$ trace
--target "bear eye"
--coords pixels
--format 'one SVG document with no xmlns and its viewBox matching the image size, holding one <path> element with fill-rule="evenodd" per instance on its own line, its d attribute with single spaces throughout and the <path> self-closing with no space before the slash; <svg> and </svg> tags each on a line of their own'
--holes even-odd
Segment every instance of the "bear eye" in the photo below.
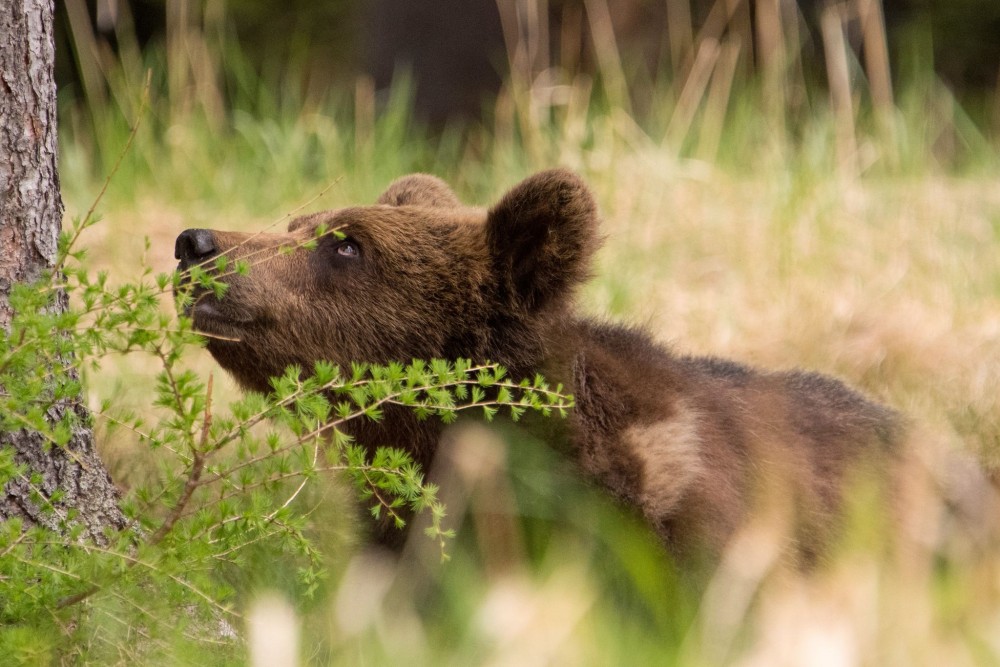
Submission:
<svg viewBox="0 0 1000 667">
<path fill-rule="evenodd" d="M 343 257 L 354 258 L 360 256 L 360 251 L 356 242 L 348 240 L 342 242 L 337 245 L 336 250 L 337 254 Z"/>
</svg>

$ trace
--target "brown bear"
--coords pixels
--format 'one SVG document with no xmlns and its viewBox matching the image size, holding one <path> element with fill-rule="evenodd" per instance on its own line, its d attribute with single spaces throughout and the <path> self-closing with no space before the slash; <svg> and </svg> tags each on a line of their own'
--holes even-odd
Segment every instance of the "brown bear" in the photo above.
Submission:
<svg viewBox="0 0 1000 667">
<path fill-rule="evenodd" d="M 461 358 L 504 364 L 516 379 L 540 373 L 575 396 L 576 405 L 568 419 L 544 426 L 584 473 L 619 500 L 641 512 L 673 552 L 718 551 L 770 488 L 794 508 L 798 546 L 807 554 L 821 545 L 835 521 L 851 468 L 864 460 L 886 465 L 899 449 L 902 422 L 895 412 L 869 400 L 834 378 L 803 371 L 766 372 L 717 358 L 680 356 L 654 342 L 646 331 L 578 316 L 573 309 L 574 291 L 587 277 L 600 240 L 595 202 L 583 180 L 567 170 L 542 171 L 515 186 L 488 210 L 465 207 L 443 181 L 423 173 L 404 177 L 391 184 L 374 206 L 343 208 L 293 219 L 286 234 L 251 234 L 193 229 L 180 233 L 175 245 L 181 271 L 221 255 L 253 260 L 249 274 L 225 277 L 229 287 L 223 299 L 200 293 L 190 311 L 197 328 L 211 335 L 207 349 L 246 389 L 268 392 L 270 379 L 294 364 L 307 369 L 320 359 L 339 364 Z M 424 467 L 431 462 L 442 428 L 440 422 L 417 420 L 407 408 L 389 407 L 380 423 L 357 420 L 348 429 L 361 444 L 405 446 Z M 342 233 L 321 235 L 315 249 L 287 251 L 314 237 L 319 224 Z"/>
</svg>

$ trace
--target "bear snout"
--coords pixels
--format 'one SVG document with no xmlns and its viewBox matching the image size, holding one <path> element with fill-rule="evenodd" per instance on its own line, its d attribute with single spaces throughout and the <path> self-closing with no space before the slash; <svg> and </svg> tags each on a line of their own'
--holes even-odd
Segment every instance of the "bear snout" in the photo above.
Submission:
<svg viewBox="0 0 1000 667">
<path fill-rule="evenodd" d="M 212 230 L 202 229 L 189 229 L 182 232 L 177 238 L 175 244 L 175 258 L 180 260 L 179 270 L 185 270 L 191 266 L 200 264 L 220 253 L 219 252 Z"/>
</svg>

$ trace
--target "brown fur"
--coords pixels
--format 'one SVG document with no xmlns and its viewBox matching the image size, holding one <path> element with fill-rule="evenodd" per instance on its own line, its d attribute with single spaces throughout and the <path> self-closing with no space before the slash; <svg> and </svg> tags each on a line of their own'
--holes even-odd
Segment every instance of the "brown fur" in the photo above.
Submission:
<svg viewBox="0 0 1000 667">
<path fill-rule="evenodd" d="M 410 175 L 393 183 L 374 206 L 345 208 L 295 219 L 286 234 L 246 234 L 190 229 L 178 238 L 177 253 L 182 269 L 220 254 L 252 261 L 250 275 L 228 277 L 229 289 L 223 300 L 201 294 L 192 312 L 197 328 L 237 340 L 209 339 L 208 350 L 247 389 L 268 392 L 268 379 L 295 363 L 306 370 L 322 359 L 345 365 L 353 361 L 382 363 L 420 358 L 468 358 L 505 364 L 517 378 L 540 372 L 553 382 L 561 382 L 575 395 L 577 406 L 558 438 L 582 471 L 622 501 L 642 512 L 668 545 L 678 551 L 720 549 L 756 503 L 777 487 L 793 504 L 800 548 L 807 554 L 822 546 L 835 519 L 848 472 L 857 461 L 889 459 L 900 436 L 897 415 L 826 376 L 798 371 L 767 373 L 721 359 L 680 357 L 657 345 L 642 331 L 580 318 L 572 313 L 573 291 L 585 280 L 599 242 L 596 206 L 585 184 L 571 172 L 557 170 L 539 173 L 514 187 L 489 211 L 464 207 L 444 182 L 427 175 Z M 388 410 L 382 423 L 354 423 L 351 433 L 366 446 L 393 444 L 409 448 L 421 464 L 431 463 L 441 425 L 418 421 L 403 408 Z M 324 235 L 315 250 L 278 251 L 280 247 L 295 248 L 314 236 L 317 225 L 339 230 L 347 239 Z M 354 244 L 358 255 L 342 255 L 342 244 Z"/>
</svg>

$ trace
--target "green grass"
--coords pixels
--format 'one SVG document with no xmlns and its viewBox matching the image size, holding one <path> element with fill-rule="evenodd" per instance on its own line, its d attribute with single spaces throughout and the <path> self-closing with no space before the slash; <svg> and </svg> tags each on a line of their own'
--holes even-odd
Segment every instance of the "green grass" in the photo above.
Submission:
<svg viewBox="0 0 1000 667">
<path fill-rule="evenodd" d="M 788 571 L 774 551 L 781 538 L 765 520 L 747 526 L 714 572 L 702 577 L 676 571 L 647 530 L 579 480 L 541 444 L 471 432 L 461 443 L 480 455 L 438 472 L 459 536 L 445 565 L 416 530 L 402 562 L 377 561 L 352 551 L 339 528 L 323 534 L 332 574 L 315 600 L 290 599 L 303 660 L 337 664 L 519 664 L 529 659 L 560 664 L 799 664 L 840 656 L 849 664 L 997 664 L 1000 567 L 995 545 L 996 491 L 952 473 L 958 453 L 979 457 L 992 469 L 1000 464 L 1000 207 L 996 146 L 929 77 L 903 85 L 890 140 L 858 114 L 856 170 L 841 169 L 834 121 L 820 93 L 796 118 L 777 125 L 752 85 L 729 98 L 721 134 L 713 139 L 703 105 L 680 146 L 663 139 L 664 119 L 635 120 L 613 105 L 595 102 L 581 89 L 571 106 L 546 109 L 532 120 L 520 107 L 485 124 L 432 133 L 411 120 L 405 85 L 376 112 L 362 87 L 315 100 L 255 79 L 237 68 L 234 108 L 216 115 L 191 110 L 155 79 L 146 112 L 138 115 L 142 76 L 120 74 L 112 103 L 100 109 L 63 100 L 60 169 L 68 214 L 85 212 L 137 119 L 141 129 L 99 208 L 104 220 L 84 237 L 93 267 L 110 269 L 113 281 L 134 278 L 145 236 L 152 240 L 148 261 L 158 271 L 170 271 L 175 234 L 190 226 L 262 230 L 304 204 L 308 210 L 371 202 L 392 179 L 415 170 L 442 175 L 470 203 L 486 205 L 531 171 L 562 163 L 582 172 L 600 200 L 607 241 L 579 306 L 583 311 L 644 324 L 660 340 L 686 352 L 715 354 L 775 368 L 806 367 L 836 374 L 906 412 L 914 422 L 930 488 L 920 487 L 921 538 L 910 559 L 886 557 L 881 518 L 859 502 L 856 527 L 836 560 L 810 574 Z M 87 378 L 94 406 L 105 396 L 140 410 L 151 393 L 151 360 L 111 359 Z M 123 485 L 149 472 L 156 461 L 120 434 L 100 444 L 104 458 Z M 964 492 L 986 511 L 980 526 L 943 521 L 939 483 Z M 260 593 L 284 587 L 280 556 L 262 551 L 242 603 L 246 612 Z M 128 656 L 129 632 L 106 621 L 104 653 Z M 189 363 L 216 376 L 218 403 L 234 393 L 206 353 Z M 201 663 L 200 645 L 178 636 L 173 662 Z M 243 659 L 224 647 L 210 655 L 222 665 Z M 711 157 L 698 154 L 704 140 L 721 148 Z M 280 617 L 282 601 L 264 605 Z"/>
</svg>

